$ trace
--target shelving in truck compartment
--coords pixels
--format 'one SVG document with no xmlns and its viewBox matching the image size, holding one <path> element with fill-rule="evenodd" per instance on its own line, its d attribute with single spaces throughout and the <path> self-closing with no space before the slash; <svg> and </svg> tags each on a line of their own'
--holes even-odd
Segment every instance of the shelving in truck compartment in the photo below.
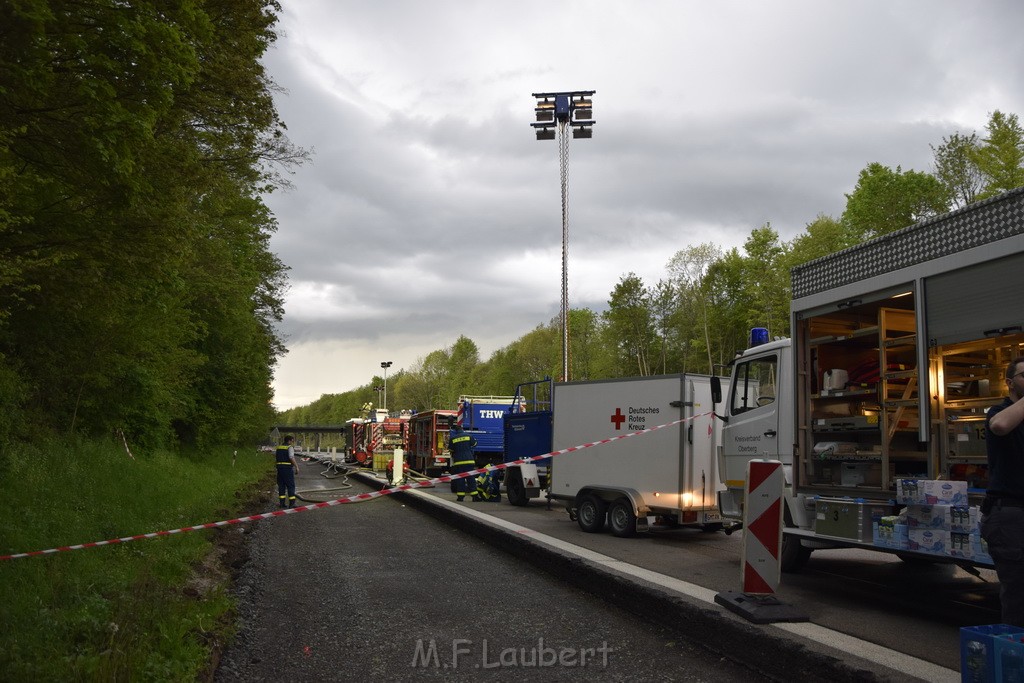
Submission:
<svg viewBox="0 0 1024 683">
<path fill-rule="evenodd" d="M 821 344 L 812 348 L 812 361 L 814 365 L 814 389 L 818 395 L 829 396 L 838 391 L 856 391 L 872 393 L 878 380 L 878 362 L 877 337 L 858 338 L 854 344 L 849 340 Z"/>
<path fill-rule="evenodd" d="M 872 312 L 847 312 L 820 315 L 807 319 L 808 329 L 808 338 L 811 344 L 821 343 L 865 336 L 877 335 L 877 316 Z"/>
<path fill-rule="evenodd" d="M 919 382 L 917 360 L 916 318 L 913 310 L 882 307 L 879 311 L 880 343 L 879 363 L 880 371 L 879 399 L 882 404 L 883 429 L 885 437 L 884 448 L 892 456 L 896 456 L 897 448 L 893 442 L 899 432 L 917 432 L 920 426 L 919 417 Z"/>
<path fill-rule="evenodd" d="M 966 480 L 972 488 L 984 488 L 988 481 L 987 455 L 985 445 L 985 423 L 987 410 L 1004 399 L 1006 389 L 1003 374 L 1007 361 L 1017 355 L 1024 340 L 1021 335 L 1005 335 L 939 347 L 932 354 L 940 387 L 937 409 L 940 449 L 943 458 L 942 467 L 949 479 Z"/>
<path fill-rule="evenodd" d="M 812 420 L 812 431 L 819 432 L 852 431 L 869 430 L 878 430 L 878 417 L 876 413 L 875 415 L 854 415 L 843 417 L 817 418 Z"/>
</svg>

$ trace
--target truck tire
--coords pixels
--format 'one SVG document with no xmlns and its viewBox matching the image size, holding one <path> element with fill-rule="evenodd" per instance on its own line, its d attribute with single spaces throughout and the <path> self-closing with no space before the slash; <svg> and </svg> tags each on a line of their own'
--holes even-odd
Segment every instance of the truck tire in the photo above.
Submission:
<svg viewBox="0 0 1024 683">
<path fill-rule="evenodd" d="M 634 537 L 637 533 L 637 519 L 634 513 L 632 505 L 628 499 L 624 498 L 620 498 L 612 503 L 608 510 L 608 516 L 612 534 L 618 537 L 623 538 Z"/>
<path fill-rule="evenodd" d="M 789 535 L 784 534 L 783 539 L 781 557 L 781 571 L 788 573 L 795 573 L 800 571 L 810 558 L 812 549 L 803 546 L 799 538 Z"/>
<path fill-rule="evenodd" d="M 527 506 L 529 499 L 526 494 L 522 479 L 521 473 L 517 470 L 512 470 L 507 472 L 506 478 L 506 493 L 508 501 L 511 505 L 518 506 Z"/>
<path fill-rule="evenodd" d="M 599 533 L 603 531 L 605 527 L 605 521 L 607 514 L 607 504 L 597 496 L 591 495 L 587 495 L 581 499 L 577 508 L 577 521 L 580 527 L 584 532 L 591 533 Z"/>
</svg>

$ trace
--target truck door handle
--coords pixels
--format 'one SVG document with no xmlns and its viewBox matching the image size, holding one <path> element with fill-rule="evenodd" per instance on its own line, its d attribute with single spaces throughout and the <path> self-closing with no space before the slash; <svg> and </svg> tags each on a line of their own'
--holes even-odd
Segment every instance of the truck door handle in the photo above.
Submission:
<svg viewBox="0 0 1024 683">
<path fill-rule="evenodd" d="M 774 438 L 777 434 L 775 430 L 769 430 L 764 433 L 765 436 L 770 438 Z"/>
</svg>

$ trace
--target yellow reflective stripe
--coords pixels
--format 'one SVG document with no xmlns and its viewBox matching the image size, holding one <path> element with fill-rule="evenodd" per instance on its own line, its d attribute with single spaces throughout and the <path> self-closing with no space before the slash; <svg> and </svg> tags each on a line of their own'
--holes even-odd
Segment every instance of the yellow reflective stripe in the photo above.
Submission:
<svg viewBox="0 0 1024 683">
<path fill-rule="evenodd" d="M 470 440 L 470 436 L 463 436 L 459 437 L 456 437 L 451 440 L 452 443 L 459 443 L 461 442 Z"/>
<path fill-rule="evenodd" d="M 293 464 L 289 461 L 282 461 L 284 462 L 279 461 L 275 463 L 278 465 L 290 465 Z"/>
<path fill-rule="evenodd" d="M 459 465 L 474 464 L 475 466 L 475 460 L 471 460 L 465 461 L 458 461 L 453 463 L 453 465 Z"/>
</svg>

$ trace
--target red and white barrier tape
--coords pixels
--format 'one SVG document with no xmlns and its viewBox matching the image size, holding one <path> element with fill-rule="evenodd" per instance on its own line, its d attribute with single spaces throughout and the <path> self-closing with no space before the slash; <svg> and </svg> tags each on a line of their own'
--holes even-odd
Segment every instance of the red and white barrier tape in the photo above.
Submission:
<svg viewBox="0 0 1024 683">
<path fill-rule="evenodd" d="M 266 519 L 349 503 L 361 502 L 413 489 L 430 487 L 438 483 L 446 483 L 491 471 L 501 470 L 513 465 L 521 465 L 645 434 L 713 414 L 713 411 L 652 427 L 539 455 L 475 469 L 467 472 L 444 476 L 372 492 L 357 494 L 333 500 L 228 520 L 107 540 L 20 553 L 0 555 L 0 561 L 47 555 L 76 550 L 124 543 L 138 540 L 155 538 L 199 530 L 216 528 Z"/>
</svg>

